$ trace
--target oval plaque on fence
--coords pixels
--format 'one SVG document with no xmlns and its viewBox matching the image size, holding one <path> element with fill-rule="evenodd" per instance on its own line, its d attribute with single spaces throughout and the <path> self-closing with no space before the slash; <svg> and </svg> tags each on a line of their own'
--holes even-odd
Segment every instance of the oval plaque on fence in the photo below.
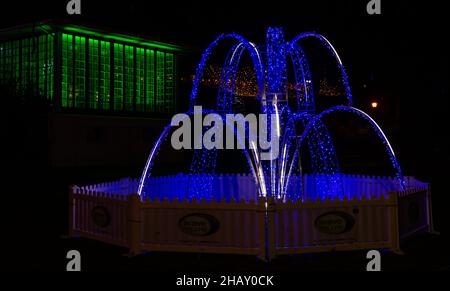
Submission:
<svg viewBox="0 0 450 291">
<path fill-rule="evenodd" d="M 111 218 L 109 212 L 107 208 L 103 206 L 95 206 L 91 211 L 91 219 L 93 220 L 94 224 L 102 228 L 103 228 L 107 227 L 110 223 L 111 222 Z"/>
<path fill-rule="evenodd" d="M 350 231 L 353 227 L 355 223 L 354 217 L 348 213 L 340 211 L 330 211 L 332 212 L 327 212 L 323 214 L 316 218 L 315 222 L 315 226 L 318 231 L 323 233 L 330 234 L 341 234 Z"/>
<path fill-rule="evenodd" d="M 217 232 L 220 226 L 219 222 L 214 216 L 202 213 L 195 213 L 184 216 L 179 220 L 178 225 L 181 230 L 186 233 L 193 236 L 207 236 Z"/>
</svg>

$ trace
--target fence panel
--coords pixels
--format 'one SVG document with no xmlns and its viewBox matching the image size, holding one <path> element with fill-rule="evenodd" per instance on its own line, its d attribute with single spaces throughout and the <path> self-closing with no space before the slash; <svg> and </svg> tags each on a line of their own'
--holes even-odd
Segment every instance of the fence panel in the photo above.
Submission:
<svg viewBox="0 0 450 291">
<path fill-rule="evenodd" d="M 262 248 L 260 238 L 262 228 L 261 213 L 257 210 L 265 206 L 262 204 L 255 204 L 253 200 L 249 203 L 233 201 L 229 203 L 212 201 L 208 203 L 204 201 L 200 202 L 174 201 L 170 202 L 167 200 L 161 201 L 156 201 L 142 203 L 142 247 L 147 250 L 172 251 L 199 251 L 219 253 L 258 254 Z"/>
<path fill-rule="evenodd" d="M 319 200 L 303 202 L 291 202 L 276 204 L 273 212 L 275 224 L 275 254 L 281 254 L 323 251 L 374 248 L 390 248 L 398 251 L 398 236 L 394 234 L 393 223 L 396 213 L 396 198 L 394 194 L 388 198 L 384 196 L 357 199 L 340 201 L 337 199 L 333 201 L 327 200 L 323 201 Z"/>
<path fill-rule="evenodd" d="M 432 221 L 429 187 L 419 187 L 418 188 L 414 188 L 404 191 L 398 192 L 399 200 L 399 229 L 401 238 L 405 238 L 417 233 L 432 231 Z"/>
<path fill-rule="evenodd" d="M 109 243 L 124 246 L 128 246 L 128 238 L 127 211 L 128 203 L 125 195 L 108 194 L 78 189 L 75 189 L 70 195 L 71 207 L 70 211 L 71 235 L 78 235 L 103 241 Z"/>
</svg>

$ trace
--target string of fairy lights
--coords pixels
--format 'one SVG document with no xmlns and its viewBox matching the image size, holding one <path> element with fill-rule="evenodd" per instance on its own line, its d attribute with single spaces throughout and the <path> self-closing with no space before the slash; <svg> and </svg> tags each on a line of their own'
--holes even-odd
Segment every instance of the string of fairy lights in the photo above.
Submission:
<svg viewBox="0 0 450 291">
<path fill-rule="evenodd" d="M 239 69 L 236 73 L 236 82 L 234 92 L 235 96 L 248 97 L 254 97 L 258 94 L 257 79 L 254 69 L 250 66 L 246 66 Z M 211 64 L 206 66 L 200 84 L 205 87 L 210 88 L 219 88 L 222 71 L 222 66 Z M 341 86 L 337 84 L 333 84 L 327 79 L 322 79 L 315 82 L 318 86 L 318 96 L 343 96 L 345 93 Z M 289 82 L 287 85 L 288 95 L 289 98 L 295 98 L 295 91 L 298 89 L 302 93 L 304 89 L 293 82 Z M 184 82 L 191 84 L 195 77 L 194 74 L 180 79 Z"/>
</svg>

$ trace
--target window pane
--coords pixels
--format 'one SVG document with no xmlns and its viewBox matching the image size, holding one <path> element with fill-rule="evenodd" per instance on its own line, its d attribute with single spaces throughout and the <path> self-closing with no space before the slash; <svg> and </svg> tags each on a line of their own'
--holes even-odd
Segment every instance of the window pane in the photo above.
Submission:
<svg viewBox="0 0 450 291">
<path fill-rule="evenodd" d="M 46 89 L 48 99 L 52 101 L 53 101 L 54 94 L 53 89 L 54 73 L 54 57 L 53 53 L 54 49 L 54 37 L 51 35 L 47 35 L 47 55 L 46 60 L 47 66 L 46 64 L 47 85 L 47 91 Z"/>
<path fill-rule="evenodd" d="M 119 44 L 114 44 L 114 110 L 123 110 L 123 45 Z"/>
<path fill-rule="evenodd" d="M 145 76 L 144 72 L 145 64 L 145 49 L 141 48 L 136 48 L 136 110 L 139 111 L 144 111 L 145 101 Z"/>
<path fill-rule="evenodd" d="M 86 99 L 85 84 L 85 74 L 86 70 L 85 57 L 86 57 L 85 50 L 85 38 L 76 36 L 75 39 L 75 84 L 74 88 L 75 92 L 75 108 L 84 108 Z"/>
<path fill-rule="evenodd" d="M 20 78 L 19 65 L 19 41 L 15 41 L 12 43 L 13 47 L 13 54 L 14 58 L 13 62 L 14 78 L 21 81 L 22 86 L 21 87 L 25 94 L 36 94 L 38 86 L 37 81 L 37 68 L 38 64 L 37 45 L 37 38 L 29 38 L 21 40 L 22 50 L 22 78 Z"/>
<path fill-rule="evenodd" d="M 175 100 L 174 99 L 174 89 L 175 91 L 174 84 L 174 59 L 173 54 L 167 53 L 166 52 L 165 61 L 165 104 L 167 112 L 173 112 L 175 108 L 174 107 Z"/>
<path fill-rule="evenodd" d="M 22 64 L 21 62 L 22 69 L 21 88 L 24 92 L 28 91 L 28 90 L 30 86 L 31 76 L 30 55 L 31 54 L 30 39 L 23 39 L 22 41 L 21 39 L 22 53 Z M 15 51 L 15 42 L 13 42 L 13 51 Z M 13 67 L 15 62 L 13 60 Z M 15 53 L 12 54 L 15 55 Z"/>
<path fill-rule="evenodd" d="M 39 37 L 39 56 L 37 64 L 38 64 L 37 71 L 38 69 L 39 87 L 39 95 L 45 97 L 50 101 L 53 101 L 53 37 L 50 35 L 43 35 Z"/>
<path fill-rule="evenodd" d="M 0 52 L 2 57 L 1 64 L 1 80 L 3 84 L 9 82 L 10 76 L 10 68 L 8 68 L 9 58 L 9 43 L 5 42 L 5 43 L 0 44 Z"/>
<path fill-rule="evenodd" d="M 20 84 L 20 79 L 21 75 L 20 68 L 21 65 L 20 60 L 20 49 L 21 41 L 11 41 L 11 42 L 0 43 L 0 82 L 4 84 L 8 84 L 9 88 L 14 91 L 19 90 L 23 90 L 23 88 Z"/>
<path fill-rule="evenodd" d="M 152 50 L 146 50 L 146 111 L 154 111 L 155 88 L 155 75 L 154 68 L 155 64 L 154 55 L 154 51 Z"/>
<path fill-rule="evenodd" d="M 159 112 L 164 112 L 164 54 L 165 53 L 157 51 L 156 68 L 156 111 Z"/>
<path fill-rule="evenodd" d="M 94 109 L 98 109 L 99 97 L 99 85 L 98 80 L 99 72 L 98 61 L 99 47 L 98 49 L 99 40 L 89 39 L 89 91 L 90 89 L 89 96 L 89 108 Z"/>
<path fill-rule="evenodd" d="M 16 86 L 16 88 L 20 88 L 18 86 L 20 83 L 20 41 L 13 41 L 11 44 L 11 59 L 12 65 L 11 72 L 12 80 Z"/>
<path fill-rule="evenodd" d="M 39 80 L 39 95 L 42 96 L 47 96 L 46 88 L 47 84 L 47 67 L 46 69 L 47 63 L 47 37 L 48 36 L 44 35 L 39 37 L 39 64 L 38 68 Z"/>
<path fill-rule="evenodd" d="M 13 74 L 12 67 L 12 53 L 11 46 L 12 46 L 11 42 L 8 42 L 4 44 L 4 54 L 3 52 L 4 58 L 4 77 L 5 83 L 9 83 L 10 85 L 13 81 L 12 78 Z"/>
<path fill-rule="evenodd" d="M 100 42 L 101 45 L 100 50 L 101 50 L 100 61 L 100 103 L 102 109 L 110 109 L 110 96 L 111 98 L 110 91 L 110 43 L 105 41 Z"/>
<path fill-rule="evenodd" d="M 30 81 L 29 92 L 32 94 L 37 94 L 38 92 L 38 41 L 38 37 L 34 37 L 30 39 Z"/>
<path fill-rule="evenodd" d="M 74 107 L 73 96 L 73 39 L 72 35 L 64 34 L 62 36 L 62 97 L 62 107 L 70 107 L 68 108 Z"/>
<path fill-rule="evenodd" d="M 133 109 L 134 87 L 134 47 L 130 46 L 125 46 L 125 90 L 126 88 L 125 97 L 125 102 L 126 108 L 124 108 L 128 111 L 132 111 Z"/>
<path fill-rule="evenodd" d="M 4 43 L 0 43 L 0 84 L 4 84 L 5 79 L 4 72 L 4 59 L 5 61 L 4 52 Z"/>
</svg>

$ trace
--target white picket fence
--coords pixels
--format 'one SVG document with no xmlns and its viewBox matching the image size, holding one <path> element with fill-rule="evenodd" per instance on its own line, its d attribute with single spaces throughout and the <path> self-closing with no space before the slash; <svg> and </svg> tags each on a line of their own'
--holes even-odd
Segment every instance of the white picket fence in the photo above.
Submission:
<svg viewBox="0 0 450 291">
<path fill-rule="evenodd" d="M 213 198 L 217 201 L 223 200 L 230 201 L 233 199 L 238 201 L 242 199 L 248 201 L 252 199 L 256 200 L 258 195 L 258 190 L 253 176 L 249 174 L 227 174 L 197 175 L 179 174 L 177 175 L 151 177 L 147 182 L 146 191 L 145 196 L 164 198 L 170 198 L 168 200 L 188 198 L 188 194 L 197 191 L 203 194 L 207 191 L 202 190 L 199 185 L 208 184 L 210 196 L 205 198 L 208 200 Z M 401 191 L 398 179 L 394 177 L 378 176 L 350 175 L 342 174 L 341 179 L 342 183 L 337 185 L 343 188 L 337 189 L 346 197 L 357 197 L 375 195 L 385 195 L 392 191 Z M 314 199 L 328 196 L 326 190 L 328 189 L 319 189 L 318 185 L 326 182 L 327 177 L 323 175 L 305 175 L 301 178 L 298 176 L 292 176 L 287 193 L 301 193 L 302 186 L 305 194 L 304 198 Z M 80 191 L 90 191 L 128 195 L 137 193 L 140 179 L 125 178 L 118 181 L 78 187 Z M 405 177 L 406 190 L 421 187 L 427 187 L 429 184 L 417 180 L 413 177 Z M 205 197 L 200 195 L 191 195 L 194 197 Z M 332 196 L 333 192 L 328 195 Z"/>
<path fill-rule="evenodd" d="M 99 240 L 105 242 L 122 246 L 128 247 L 129 243 L 128 231 L 128 197 L 132 197 L 133 195 L 128 196 L 119 194 L 114 194 L 103 191 L 92 190 L 94 186 L 82 187 L 73 186 L 70 191 L 70 210 L 69 215 L 70 235 L 78 235 Z"/>
<path fill-rule="evenodd" d="M 390 191 L 397 186 L 395 179 L 385 177 L 343 176 L 343 186 L 352 196 L 325 198 L 286 200 L 260 197 L 246 201 L 245 199 L 217 200 L 180 199 L 172 195 L 172 200 L 166 196 L 179 190 L 180 185 L 186 186 L 190 177 L 182 175 L 151 178 L 150 184 L 163 198 L 144 200 L 136 194 L 139 180 L 127 178 L 115 182 L 84 186 L 73 186 L 70 190 L 70 209 L 69 214 L 70 236 L 82 236 L 129 248 L 131 253 L 138 253 L 143 250 L 158 251 L 176 251 L 251 254 L 268 259 L 276 255 L 323 251 L 383 248 L 399 251 L 399 240 L 420 232 L 433 230 L 429 186 L 409 176 L 405 179 L 408 187 L 407 191 Z M 215 190 L 224 198 L 229 190 L 234 195 L 249 193 L 256 195 L 255 185 L 250 175 L 216 175 Z M 304 182 L 311 183 L 318 177 L 306 176 Z"/>
<path fill-rule="evenodd" d="M 145 194 L 152 197 L 158 197 L 162 198 L 167 197 L 170 199 L 176 198 L 181 199 L 187 196 L 196 186 L 205 183 L 210 185 L 210 189 L 211 197 L 206 197 L 207 199 L 214 198 L 218 201 L 224 199 L 228 201 L 232 199 L 239 200 L 244 198 L 247 202 L 251 199 L 256 199 L 258 195 L 258 189 L 255 181 L 252 175 L 248 174 L 224 174 L 202 175 L 191 175 L 179 174 L 177 175 L 153 177 L 148 180 Z M 394 177 L 376 176 L 352 175 L 342 174 L 341 177 L 340 191 L 347 197 L 357 197 L 373 195 L 383 195 L 393 191 L 399 191 L 400 187 L 398 179 Z M 323 175 L 305 175 L 301 178 L 298 176 L 292 176 L 290 181 L 289 191 L 301 192 L 301 187 L 303 187 L 306 198 L 314 199 L 318 197 L 327 195 L 319 195 L 319 190 L 317 185 L 326 182 L 327 177 Z M 405 181 L 407 188 L 425 187 L 429 184 L 418 181 L 413 177 L 405 177 Z M 132 180 L 133 187 L 137 186 L 138 181 Z M 325 192 L 322 188 L 321 193 Z M 201 191 L 200 187 L 197 191 Z"/>
<path fill-rule="evenodd" d="M 139 179 L 128 178 L 124 178 L 117 181 L 96 184 L 84 186 L 75 186 L 74 192 L 85 192 L 94 191 L 100 193 L 110 193 L 124 195 L 136 194 L 138 189 L 139 183 Z"/>
<path fill-rule="evenodd" d="M 396 192 L 392 192 L 388 195 L 372 196 L 368 199 L 362 195 L 360 199 L 355 196 L 350 199 L 345 198 L 341 200 L 337 197 L 332 200 L 310 200 L 300 203 L 289 201 L 269 206 L 268 212 L 274 213 L 269 216 L 269 224 L 275 234 L 271 236 L 274 253 L 284 254 L 339 250 L 374 248 L 388 248 L 395 251 L 399 251 L 399 245 L 397 227 L 397 201 Z M 320 220 L 325 222 L 318 226 Z"/>
</svg>

